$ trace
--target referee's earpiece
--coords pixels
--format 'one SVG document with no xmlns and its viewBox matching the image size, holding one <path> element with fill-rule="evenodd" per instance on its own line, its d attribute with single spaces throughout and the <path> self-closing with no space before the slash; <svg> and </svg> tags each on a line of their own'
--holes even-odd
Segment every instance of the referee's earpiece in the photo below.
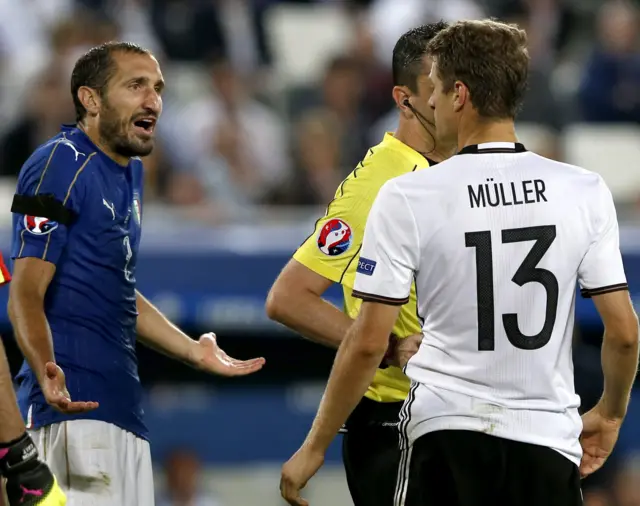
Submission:
<svg viewBox="0 0 640 506">
<path fill-rule="evenodd" d="M 402 103 L 406 107 L 412 112 L 425 129 L 429 130 L 426 124 L 432 124 L 430 125 L 435 126 L 432 121 L 427 120 L 420 112 L 413 107 L 408 98 L 405 98 Z"/>
</svg>

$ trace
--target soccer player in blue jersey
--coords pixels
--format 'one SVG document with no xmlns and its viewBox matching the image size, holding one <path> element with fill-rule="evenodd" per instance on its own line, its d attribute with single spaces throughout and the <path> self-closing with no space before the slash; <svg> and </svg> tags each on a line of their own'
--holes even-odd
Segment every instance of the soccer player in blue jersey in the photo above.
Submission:
<svg viewBox="0 0 640 506">
<path fill-rule="evenodd" d="M 148 51 L 129 43 L 108 43 L 91 49 L 77 61 L 70 81 L 78 124 L 62 128 L 59 134 L 38 148 L 21 169 L 12 211 L 14 228 L 12 257 L 15 261 L 9 300 L 9 312 L 18 343 L 27 360 L 19 373 L 18 403 L 37 448 L 56 475 L 71 504 L 90 504 L 94 506 L 154 506 L 151 460 L 141 404 L 142 396 L 135 351 L 136 337 L 146 345 L 210 373 L 232 376 L 249 374 L 262 368 L 264 358 L 242 361 L 230 358 L 217 346 L 214 334 L 205 334 L 196 342 L 180 331 L 137 291 L 135 276 L 141 230 L 143 166 L 139 156 L 149 155 L 154 147 L 154 129 L 161 113 L 164 83 L 158 62 Z"/>
</svg>

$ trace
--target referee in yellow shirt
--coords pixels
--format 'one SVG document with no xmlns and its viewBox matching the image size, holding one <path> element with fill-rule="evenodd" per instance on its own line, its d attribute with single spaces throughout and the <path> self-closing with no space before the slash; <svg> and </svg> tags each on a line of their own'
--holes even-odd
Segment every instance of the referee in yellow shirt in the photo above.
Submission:
<svg viewBox="0 0 640 506">
<path fill-rule="evenodd" d="M 412 171 L 424 169 L 451 156 L 455 148 L 436 145 L 433 112 L 427 103 L 433 89 L 429 76 L 432 61 L 425 55 L 427 43 L 447 24 L 435 23 L 412 29 L 400 38 L 393 51 L 393 97 L 400 111 L 399 125 L 395 134 L 387 133 L 381 143 L 371 148 L 357 167 L 340 185 L 324 216 L 316 224 L 315 231 L 300 247 L 278 277 L 269 294 L 266 307 L 269 317 L 314 341 L 337 349 L 360 308 L 362 300 L 351 296 L 365 224 L 371 207 L 381 187 L 387 180 Z M 401 407 L 409 391 L 409 380 L 400 369 L 417 349 L 422 337 L 416 309 L 416 294 L 413 286 L 409 302 L 402 308 L 392 334 L 388 352 L 365 396 L 344 426 L 343 457 L 348 484 L 355 506 L 392 506 L 400 457 L 397 425 Z M 321 295 L 334 283 L 342 284 L 344 294 L 344 313 L 324 300 Z"/>
</svg>

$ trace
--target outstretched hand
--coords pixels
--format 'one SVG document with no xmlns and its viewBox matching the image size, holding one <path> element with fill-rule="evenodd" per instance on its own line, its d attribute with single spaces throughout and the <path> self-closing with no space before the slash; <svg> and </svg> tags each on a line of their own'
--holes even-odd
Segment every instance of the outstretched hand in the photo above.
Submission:
<svg viewBox="0 0 640 506">
<path fill-rule="evenodd" d="M 47 362 L 45 366 L 45 373 L 42 386 L 42 391 L 47 402 L 50 405 L 55 409 L 66 414 L 76 414 L 91 411 L 99 407 L 99 403 L 91 401 L 72 401 L 68 390 L 66 386 L 65 375 L 61 368 L 53 362 Z"/>
<path fill-rule="evenodd" d="M 194 355 L 192 361 L 195 367 L 203 371 L 223 376 L 231 377 L 248 375 L 259 371 L 265 363 L 265 359 L 261 357 L 248 360 L 238 360 L 233 358 L 228 355 L 218 346 L 215 333 L 206 333 L 200 337 L 194 349 Z"/>
</svg>

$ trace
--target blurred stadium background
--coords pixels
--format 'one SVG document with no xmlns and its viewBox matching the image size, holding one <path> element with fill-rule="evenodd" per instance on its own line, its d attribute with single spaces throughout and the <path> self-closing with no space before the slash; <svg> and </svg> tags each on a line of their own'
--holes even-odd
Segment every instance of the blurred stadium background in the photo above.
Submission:
<svg viewBox="0 0 640 506">
<path fill-rule="evenodd" d="M 300 339 L 268 321 L 262 304 L 271 283 L 298 244 L 306 237 L 342 179 L 397 120 L 391 99 L 390 57 L 397 36 L 423 22 L 492 16 L 520 23 L 529 32 L 532 67 L 530 91 L 518 124 L 519 135 L 531 150 L 602 173 L 614 193 L 622 226 L 622 246 L 633 296 L 640 285 L 640 58 L 638 5 L 614 0 L 365 0 L 361 1 L 193 0 L 0 0 L 0 206 L 0 246 L 7 252 L 10 242 L 10 202 L 19 168 L 34 147 L 57 131 L 60 123 L 74 121 L 69 89 L 70 67 L 81 52 L 105 40 L 124 39 L 152 48 L 162 64 L 168 86 L 157 149 L 145 162 L 148 178 L 144 205 L 144 231 L 137 276 L 141 290 L 193 336 L 214 329 L 227 352 L 240 358 L 262 355 L 268 359 L 264 371 L 250 379 L 227 381 L 209 378 L 147 350 L 139 351 L 141 376 L 148 392 L 147 414 L 157 475 L 158 505 L 215 506 L 279 505 L 279 467 L 300 444 L 314 415 L 334 353 Z M 604 470 L 585 483 L 587 506 L 640 506 L 640 402 L 634 400 L 616 454 Z M 575 346 L 576 381 L 586 409 L 595 402 L 602 388 L 599 355 L 602 329 L 590 301 L 578 300 Z M 350 505 L 340 462 L 339 437 L 322 474 L 310 484 L 307 494 L 314 506 Z M 9 336 L 11 330 L 4 310 L 7 292 L 0 291 L 0 331 Z M 10 363 L 17 368 L 21 357 L 9 339 Z M 339 290 L 330 293 L 340 305 Z"/>
</svg>

